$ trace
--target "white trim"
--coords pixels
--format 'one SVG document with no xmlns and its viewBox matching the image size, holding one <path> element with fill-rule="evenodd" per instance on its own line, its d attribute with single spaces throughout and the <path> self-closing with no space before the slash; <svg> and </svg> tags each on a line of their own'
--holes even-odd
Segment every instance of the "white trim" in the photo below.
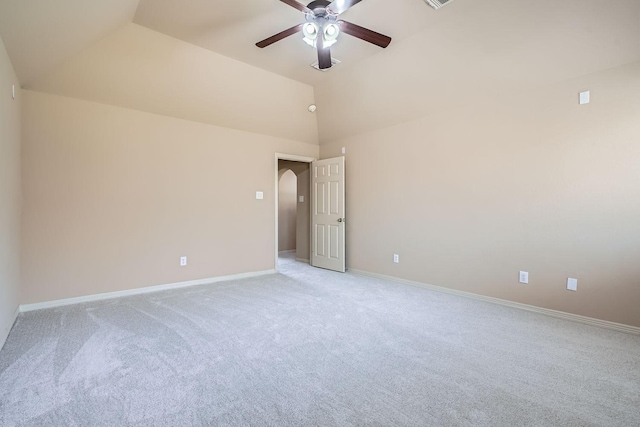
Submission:
<svg viewBox="0 0 640 427">
<path fill-rule="evenodd" d="M 252 272 L 194 280 L 161 285 L 104 293 L 37 303 L 20 305 L 19 312 L 26 312 L 69 305 L 123 297 L 157 292 L 167 290 L 196 286 L 212 284 L 225 281 L 236 280 L 275 274 L 275 269 Z"/>
<path fill-rule="evenodd" d="M 640 335 L 640 327 L 632 326 L 574 314 L 506 300 L 438 286 L 380 274 L 349 268 L 348 271 L 353 274 L 371 277 L 408 285 L 424 288 L 435 291 L 477 300 L 515 308 L 548 316 L 572 321 L 625 333 Z"/>
<path fill-rule="evenodd" d="M 310 259 L 298 258 L 297 256 L 295 259 L 297 262 L 301 262 L 309 264 L 310 263 Z"/>
<path fill-rule="evenodd" d="M 279 255 L 278 246 L 278 223 L 279 191 L 279 175 L 278 160 L 285 160 L 309 163 L 311 169 L 311 163 L 317 160 L 316 158 L 280 153 L 275 153 L 275 183 L 274 187 L 275 213 L 275 227 L 274 242 L 275 246 L 274 253 L 274 269 L 276 273 L 278 270 L 278 253 Z M 311 234 L 311 228 L 308 233 Z"/>
<path fill-rule="evenodd" d="M 279 160 L 284 160 L 300 162 L 306 163 L 310 163 L 317 160 L 316 158 L 312 157 L 301 156 L 289 154 L 280 153 L 276 153 L 276 159 Z"/>
<path fill-rule="evenodd" d="M 5 336 L 4 332 L 0 338 L 0 350 L 2 349 L 15 323 L 20 312 L 20 307 L 18 306 L 15 311 L 10 325 L 7 331 Z"/>
<path fill-rule="evenodd" d="M 296 252 L 295 248 L 294 250 L 287 250 L 279 251 L 279 255 L 280 254 L 295 253 Z"/>
</svg>

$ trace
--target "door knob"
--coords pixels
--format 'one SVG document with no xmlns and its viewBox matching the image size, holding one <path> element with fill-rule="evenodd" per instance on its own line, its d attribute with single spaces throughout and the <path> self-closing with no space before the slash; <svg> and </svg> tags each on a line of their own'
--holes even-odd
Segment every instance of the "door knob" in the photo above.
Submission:
<svg viewBox="0 0 640 427">
<path fill-rule="evenodd" d="M 342 222 L 345 220 L 342 218 L 338 218 L 337 222 L 338 220 L 338 222 Z"/>
</svg>

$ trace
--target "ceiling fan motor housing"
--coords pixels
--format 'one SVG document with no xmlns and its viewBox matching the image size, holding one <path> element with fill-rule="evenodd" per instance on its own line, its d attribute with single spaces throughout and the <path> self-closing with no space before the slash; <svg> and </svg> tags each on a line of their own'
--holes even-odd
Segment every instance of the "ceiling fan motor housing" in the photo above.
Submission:
<svg viewBox="0 0 640 427">
<path fill-rule="evenodd" d="M 306 6 L 311 10 L 314 11 L 314 12 L 319 9 L 323 9 L 323 12 L 326 12 L 327 8 L 331 3 L 330 1 L 324 0 L 315 0 L 311 2 Z"/>
<path fill-rule="evenodd" d="M 317 19 L 336 20 L 338 15 L 331 14 L 329 9 L 326 8 L 332 3 L 326 0 L 325 0 L 314 0 L 306 6 L 312 11 L 306 14 L 306 21 L 312 21 Z"/>
</svg>

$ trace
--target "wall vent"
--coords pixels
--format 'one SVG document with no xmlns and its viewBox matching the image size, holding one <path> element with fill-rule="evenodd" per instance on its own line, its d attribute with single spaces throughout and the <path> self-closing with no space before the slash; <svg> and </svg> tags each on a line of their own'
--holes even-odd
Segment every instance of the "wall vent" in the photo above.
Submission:
<svg viewBox="0 0 640 427">
<path fill-rule="evenodd" d="M 454 0 L 425 0 L 425 2 L 435 9 L 437 10 L 438 9 L 453 1 Z"/>
</svg>

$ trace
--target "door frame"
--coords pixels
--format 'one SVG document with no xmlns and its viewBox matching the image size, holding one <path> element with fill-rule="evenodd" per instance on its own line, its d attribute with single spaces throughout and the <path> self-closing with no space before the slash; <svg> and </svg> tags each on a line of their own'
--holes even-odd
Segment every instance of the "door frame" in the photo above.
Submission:
<svg viewBox="0 0 640 427">
<path fill-rule="evenodd" d="M 274 270 L 278 272 L 278 247 L 279 229 L 278 225 L 279 219 L 279 179 L 278 175 L 279 171 L 278 166 L 278 160 L 284 160 L 300 162 L 309 164 L 309 168 L 311 169 L 311 163 L 317 160 L 317 158 L 281 153 L 275 153 L 275 177 L 274 196 L 275 202 L 275 224 L 274 247 Z M 309 236 L 309 244 L 311 250 L 311 230 L 308 230 Z M 298 203 L 297 198 L 295 203 Z M 310 186 L 311 186 L 311 179 L 310 181 Z"/>
</svg>

